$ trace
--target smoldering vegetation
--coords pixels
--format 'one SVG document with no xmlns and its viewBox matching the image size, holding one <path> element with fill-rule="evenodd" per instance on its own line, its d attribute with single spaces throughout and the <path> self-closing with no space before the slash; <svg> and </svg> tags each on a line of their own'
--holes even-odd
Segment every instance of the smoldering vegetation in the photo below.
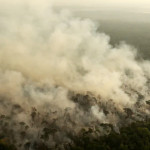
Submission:
<svg viewBox="0 0 150 150">
<path fill-rule="evenodd" d="M 86 132 L 90 138 L 93 138 L 108 134 L 113 130 L 118 133 L 121 126 L 127 125 L 133 122 L 145 120 L 149 118 L 150 98 L 150 65 L 149 61 L 139 60 L 136 59 L 136 49 L 124 43 L 120 43 L 116 48 L 109 44 L 109 37 L 103 33 L 97 32 L 97 26 L 91 20 L 87 19 L 73 18 L 69 11 L 63 10 L 58 13 L 54 12 L 50 2 L 46 0 L 42 1 L 20 1 L 16 0 L 12 2 L 5 0 L 1 0 L 0 11 L 0 102 L 0 134 L 8 139 L 20 150 L 29 149 L 33 149 L 37 150 L 41 147 L 47 147 L 50 149 L 68 149 L 74 144 L 74 140 L 83 132 Z"/>
<path fill-rule="evenodd" d="M 1 110 L 7 110 L 1 114 L 0 119 L 0 129 L 1 127 L 0 135 L 4 138 L 9 139 L 9 142 L 15 145 L 19 149 L 36 149 L 34 150 L 43 149 L 60 149 L 69 150 L 73 146 L 75 141 L 81 136 L 85 134 L 92 140 L 104 135 L 108 135 L 111 131 L 115 131 L 116 133 L 120 133 L 119 128 L 126 126 L 134 122 L 147 120 L 149 117 L 149 115 L 145 113 L 145 108 L 149 109 L 150 108 L 149 104 L 142 105 L 138 105 L 134 107 L 134 111 L 130 108 L 124 108 L 122 112 L 120 111 L 112 100 L 108 100 L 102 103 L 100 98 L 96 98 L 89 94 L 85 95 L 81 94 L 76 94 L 71 92 L 69 95 L 70 100 L 74 102 L 76 105 L 72 110 L 69 106 L 64 109 L 61 109 L 49 104 L 38 107 L 32 107 L 35 105 L 29 105 L 28 110 L 22 105 L 11 103 L 9 99 L 3 98 L 1 100 Z"/>
</svg>

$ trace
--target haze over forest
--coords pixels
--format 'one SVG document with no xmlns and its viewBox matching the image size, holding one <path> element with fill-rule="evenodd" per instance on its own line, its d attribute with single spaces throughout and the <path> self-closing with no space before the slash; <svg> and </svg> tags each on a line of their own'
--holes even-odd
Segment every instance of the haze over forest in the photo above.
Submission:
<svg viewBox="0 0 150 150">
<path fill-rule="evenodd" d="M 133 131 L 132 125 L 135 127 L 135 132 L 140 134 L 145 133 L 147 145 L 150 145 L 149 137 L 150 137 L 149 125 L 150 113 L 150 27 L 150 2 L 147 0 L 142 1 L 138 0 L 125 1 L 121 0 L 97 1 L 99 0 L 69 0 L 51 0 L 35 0 L 15 0 L 11 1 L 7 0 L 0 0 L 0 147 L 6 147 L 11 150 L 96 150 L 100 149 L 109 150 L 113 142 L 108 145 L 104 141 L 111 141 L 107 135 L 110 135 L 110 139 L 114 139 L 120 135 L 120 139 L 121 143 L 118 150 L 131 150 L 130 146 L 124 143 L 124 135 Z M 127 126 L 131 127 L 131 131 L 123 128 Z M 147 150 L 149 148 L 141 146 L 141 150 Z M 142 128 L 143 122 L 145 129 Z M 134 149 L 139 146 L 135 145 Z"/>
<path fill-rule="evenodd" d="M 82 18 L 89 18 L 96 22 L 99 26 L 99 31 L 108 34 L 111 38 L 111 44 L 115 45 L 119 43 L 120 41 L 124 41 L 131 45 L 135 46 L 139 51 L 139 55 L 143 58 L 145 59 L 149 59 L 150 55 L 149 47 L 150 47 L 149 41 L 150 37 L 150 5 L 148 0 L 142 1 L 134 0 L 128 1 L 118 0 L 112 0 L 108 1 L 95 1 L 97 2 L 88 1 L 86 4 L 86 1 L 82 1 L 81 3 L 77 1 L 69 1 L 71 2 L 64 1 L 61 3 L 56 1 L 55 8 L 56 6 L 56 10 L 60 10 L 60 8 L 63 8 L 68 9 L 73 12 L 74 16 L 79 16 Z"/>
</svg>

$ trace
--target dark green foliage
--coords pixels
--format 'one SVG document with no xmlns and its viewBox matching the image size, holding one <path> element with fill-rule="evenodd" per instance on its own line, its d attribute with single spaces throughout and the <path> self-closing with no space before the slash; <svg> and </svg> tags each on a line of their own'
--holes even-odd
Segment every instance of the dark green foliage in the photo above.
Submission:
<svg viewBox="0 0 150 150">
<path fill-rule="evenodd" d="M 120 129 L 120 134 L 116 133 L 117 132 L 112 131 L 109 135 L 100 137 L 96 139 L 91 139 L 91 137 L 85 136 L 85 134 L 81 135 L 83 136 L 81 137 L 76 138 L 75 145 L 76 146 L 71 147 L 71 150 L 150 150 L 150 122 L 136 122 L 138 123 L 134 123 L 127 127 L 124 127 Z"/>
<path fill-rule="evenodd" d="M 2 139 L 0 139 L 0 150 L 17 150 L 13 144 L 10 144 L 8 140 L 4 138 Z"/>
<path fill-rule="evenodd" d="M 87 131 L 83 129 L 79 135 L 78 137 L 74 137 L 73 139 L 73 143 L 75 144 L 69 144 L 64 145 L 65 149 L 66 150 L 150 150 L 150 121 L 145 121 L 147 122 L 139 122 L 133 123 L 130 125 L 126 127 L 122 127 L 120 130 L 120 134 L 112 130 L 109 135 L 101 136 L 96 138 L 92 138 L 89 133 L 88 135 L 87 132 Z M 0 139 L 0 150 L 17 150 L 14 145 L 13 146 L 11 142 L 9 142 L 9 139 L 4 136 L 1 136 Z M 35 142 L 32 148 L 36 150 L 49 150 L 51 149 L 47 147 L 46 143 L 40 142 Z M 43 135 L 44 137 L 48 137 L 49 134 L 55 132 L 55 130 L 46 128 L 44 128 L 43 131 Z M 30 150 L 29 149 L 32 143 L 28 142 L 24 145 L 24 149 L 26 150 Z M 24 136 L 25 132 L 20 132 L 21 136 Z M 88 133 L 94 132 L 95 131 L 89 130 Z"/>
</svg>

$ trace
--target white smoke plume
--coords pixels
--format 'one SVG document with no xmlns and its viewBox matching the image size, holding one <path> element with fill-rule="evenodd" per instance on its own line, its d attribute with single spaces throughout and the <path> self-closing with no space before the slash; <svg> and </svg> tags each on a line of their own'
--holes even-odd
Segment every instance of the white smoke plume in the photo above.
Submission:
<svg viewBox="0 0 150 150">
<path fill-rule="evenodd" d="M 41 122 L 47 122 L 44 124 L 55 124 L 59 130 L 49 135 L 50 146 L 56 146 L 56 144 L 63 142 L 70 142 L 71 138 L 66 134 L 69 132 L 76 134 L 84 127 L 96 126 L 94 122 L 105 123 L 109 123 L 119 127 L 124 117 L 132 115 L 131 108 L 134 113 L 132 121 L 140 119 L 139 115 L 149 115 L 149 107 L 146 103 L 149 98 L 149 93 L 150 65 L 149 61 L 138 61 L 136 58 L 136 49 L 124 43 L 114 47 L 109 44 L 110 36 L 97 32 L 97 25 L 89 19 L 74 18 L 68 10 L 63 10 L 58 13 L 52 10 L 52 3 L 47 0 L 42 1 L 24 0 L 21 1 L 17 0 L 12 1 L 6 0 L 0 0 L 0 99 L 1 103 L 0 110 L 1 115 L 11 116 L 11 122 L 10 127 L 17 122 L 25 122 L 30 127 L 24 142 L 25 143 L 32 139 L 39 141 L 39 134 L 43 132 Z M 20 141 L 16 134 L 22 129 L 14 127 L 16 139 Z M 23 149 L 22 145 L 18 145 L 19 149 Z"/>
</svg>

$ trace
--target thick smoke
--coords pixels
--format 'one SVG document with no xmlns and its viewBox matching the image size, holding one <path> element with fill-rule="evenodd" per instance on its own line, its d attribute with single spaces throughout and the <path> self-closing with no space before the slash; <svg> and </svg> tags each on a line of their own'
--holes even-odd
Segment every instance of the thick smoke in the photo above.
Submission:
<svg viewBox="0 0 150 150">
<path fill-rule="evenodd" d="M 149 115 L 149 94 L 150 65 L 149 61 L 137 61 L 136 56 L 136 49 L 124 43 L 114 47 L 109 44 L 109 36 L 97 31 L 97 25 L 89 19 L 85 19 L 75 18 L 71 16 L 70 12 L 63 10 L 58 13 L 54 12 L 50 2 L 45 0 L 41 2 L 37 1 L 17 0 L 12 1 L 4 0 L 0 0 L 0 100 L 1 128 L 6 133 L 11 133 L 8 135 L 15 135 L 12 142 L 16 142 L 20 150 L 30 145 L 34 149 L 37 143 L 45 141 L 48 146 L 57 148 L 57 146 L 63 148 L 62 143 L 71 143 L 73 136 L 77 135 L 82 129 L 91 127 L 94 130 L 99 129 L 98 135 L 107 132 L 99 124 L 112 124 L 116 131 L 125 123 L 129 123 L 133 121 L 143 119 Z"/>
</svg>

